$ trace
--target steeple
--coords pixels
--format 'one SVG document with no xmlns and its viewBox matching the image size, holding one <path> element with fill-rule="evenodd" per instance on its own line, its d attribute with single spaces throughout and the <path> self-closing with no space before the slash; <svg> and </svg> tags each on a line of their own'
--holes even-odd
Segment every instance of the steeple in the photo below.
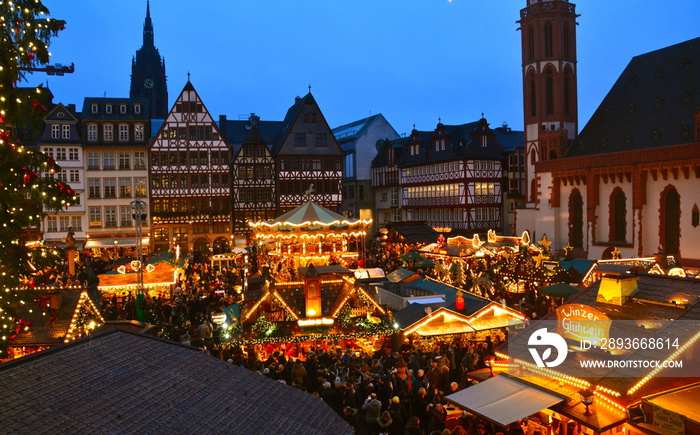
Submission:
<svg viewBox="0 0 700 435">
<path fill-rule="evenodd" d="M 132 68 L 130 92 L 130 98 L 145 98 L 150 100 L 150 117 L 157 119 L 163 119 L 169 111 L 167 91 L 167 78 L 165 72 L 165 63 L 154 44 L 154 37 L 153 26 L 150 13 L 150 1 L 147 0 L 146 15 L 143 27 L 143 44 L 132 61 Z"/>
<path fill-rule="evenodd" d="M 147 0 L 147 7 L 146 16 L 143 28 L 143 47 L 154 47 L 154 37 L 152 21 L 150 15 L 150 2 L 151 1 Z"/>
</svg>

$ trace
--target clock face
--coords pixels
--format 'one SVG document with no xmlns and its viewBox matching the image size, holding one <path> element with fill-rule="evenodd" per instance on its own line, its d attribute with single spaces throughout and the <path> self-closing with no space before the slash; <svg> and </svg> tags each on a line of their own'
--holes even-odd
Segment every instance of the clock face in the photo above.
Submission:
<svg viewBox="0 0 700 435">
<path fill-rule="evenodd" d="M 154 83 L 153 79 L 148 78 L 144 80 L 144 86 L 146 89 L 150 89 L 153 88 L 154 84 Z"/>
</svg>

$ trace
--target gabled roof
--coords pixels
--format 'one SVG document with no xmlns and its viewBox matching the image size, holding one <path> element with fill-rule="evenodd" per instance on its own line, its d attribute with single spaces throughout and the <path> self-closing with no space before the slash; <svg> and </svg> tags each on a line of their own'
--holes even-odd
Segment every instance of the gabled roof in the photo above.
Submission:
<svg viewBox="0 0 700 435">
<path fill-rule="evenodd" d="M 678 44 L 634 57 L 627 66 L 567 152 L 566 157 L 572 157 L 656 148 L 695 142 L 694 129 L 694 111 L 700 110 L 700 57 L 700 37 Z"/>
<path fill-rule="evenodd" d="M 397 139 L 391 142 L 405 148 L 398 166 L 404 167 L 458 159 L 503 159 L 503 152 L 511 152 L 518 147 L 523 147 L 524 133 L 520 131 L 513 131 L 505 126 L 494 129 L 489 129 L 487 120 L 482 117 L 479 121 L 458 125 L 444 125 L 440 122 L 434 131 L 423 131 L 413 130 L 410 137 Z M 434 145 L 435 140 L 443 137 L 447 140 L 445 150 L 436 151 Z M 417 143 L 421 146 L 418 153 L 411 155 L 410 146 Z M 382 166 L 381 151 L 372 166 Z M 487 136 L 487 146 L 482 146 L 481 136 Z"/>
<path fill-rule="evenodd" d="M 309 91 L 303 98 L 297 97 L 294 104 L 289 108 L 283 121 L 281 129 L 280 129 L 273 148 L 273 154 L 278 154 L 285 140 L 295 123 L 305 104 L 316 104 L 315 100 Z"/>
<path fill-rule="evenodd" d="M 197 348 L 120 329 L 113 329 L 0 365 L 0 416 L 4 432 L 25 433 L 142 433 L 165 434 L 179 433 L 292 434 L 353 434 L 352 428 L 320 398 L 203 353 Z"/>
<path fill-rule="evenodd" d="M 82 308 L 91 314 L 93 318 L 102 322 L 104 321 L 97 308 L 87 296 L 87 292 L 79 288 L 74 289 L 38 290 L 34 291 L 37 304 L 24 304 L 17 307 L 15 315 L 18 318 L 32 323 L 28 331 L 20 331 L 14 339 L 8 341 L 8 346 L 24 346 L 55 345 L 64 343 L 75 321 L 75 313 Z M 48 307 L 52 302 L 60 306 Z"/>
<path fill-rule="evenodd" d="M 377 114 L 334 128 L 332 131 L 341 148 L 344 151 L 349 151 L 354 149 L 355 145 L 354 139 L 361 137 L 365 132 L 378 118 L 383 117 L 381 114 Z"/>
</svg>

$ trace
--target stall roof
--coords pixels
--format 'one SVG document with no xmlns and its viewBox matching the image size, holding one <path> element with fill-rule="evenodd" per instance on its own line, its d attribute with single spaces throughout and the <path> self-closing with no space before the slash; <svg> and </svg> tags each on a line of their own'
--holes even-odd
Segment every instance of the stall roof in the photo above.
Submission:
<svg viewBox="0 0 700 435">
<path fill-rule="evenodd" d="M 391 229 L 395 230 L 400 235 L 412 243 L 418 243 L 416 244 L 435 242 L 440 234 L 425 223 L 405 223 L 407 224 L 392 225 Z"/>
<path fill-rule="evenodd" d="M 450 402 L 501 425 L 505 426 L 556 404 L 568 398 L 564 395 L 545 391 L 529 383 L 501 374 L 471 387 L 467 388 L 445 397 Z"/>
<path fill-rule="evenodd" d="M 86 241 L 84 248 L 116 247 L 133 247 L 137 245 L 137 238 L 126 238 L 120 237 L 118 238 L 91 238 Z M 145 236 L 142 240 L 142 246 L 148 246 L 150 242 L 150 238 Z M 114 244 L 116 240 L 118 243 Z"/>
<path fill-rule="evenodd" d="M 657 406 L 684 416 L 688 419 L 700 423 L 700 409 L 697 407 L 700 402 L 700 382 L 689 386 L 662 393 L 649 397 L 642 398 L 643 400 Z"/>
</svg>

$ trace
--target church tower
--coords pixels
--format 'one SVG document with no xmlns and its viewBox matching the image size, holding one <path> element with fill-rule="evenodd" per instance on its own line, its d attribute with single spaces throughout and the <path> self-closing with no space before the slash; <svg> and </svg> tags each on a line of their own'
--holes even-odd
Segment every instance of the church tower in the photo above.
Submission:
<svg viewBox="0 0 700 435">
<path fill-rule="evenodd" d="M 562 158 L 578 132 L 577 91 L 576 20 L 575 5 L 566 0 L 527 0 L 528 6 L 521 10 L 519 20 L 521 35 L 526 166 L 527 197 L 526 202 L 533 206 L 538 202 L 538 196 L 543 193 L 537 181 L 534 162 Z"/>
<path fill-rule="evenodd" d="M 154 43 L 154 36 L 153 27 L 150 15 L 150 4 L 147 0 L 146 16 L 143 28 L 143 43 L 141 48 L 137 50 L 136 55 L 132 60 L 132 68 L 130 94 L 130 98 L 145 98 L 150 99 L 151 112 L 150 117 L 156 119 L 164 119 L 169 111 L 165 67 L 165 63 Z"/>
</svg>

